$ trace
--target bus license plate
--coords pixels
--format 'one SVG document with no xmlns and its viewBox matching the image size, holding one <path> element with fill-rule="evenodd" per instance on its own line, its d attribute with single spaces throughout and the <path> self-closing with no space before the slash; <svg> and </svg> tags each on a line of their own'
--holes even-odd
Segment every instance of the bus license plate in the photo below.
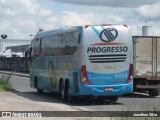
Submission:
<svg viewBox="0 0 160 120">
<path fill-rule="evenodd" d="M 105 88 L 105 91 L 112 91 L 114 89 L 112 87 L 109 87 Z"/>
</svg>

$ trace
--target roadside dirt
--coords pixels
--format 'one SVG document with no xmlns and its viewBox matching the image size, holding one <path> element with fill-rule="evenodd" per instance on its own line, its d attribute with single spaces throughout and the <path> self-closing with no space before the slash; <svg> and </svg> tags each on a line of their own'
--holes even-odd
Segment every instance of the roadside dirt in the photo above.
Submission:
<svg viewBox="0 0 160 120">
<path fill-rule="evenodd" d="M 56 94 L 46 93 L 42 95 L 35 93 L 37 92 L 27 90 L 23 92 L 16 89 L 15 91 L 1 92 L 0 93 L 0 116 L 2 116 L 1 113 L 4 111 L 16 111 L 20 112 L 31 111 L 53 111 L 85 111 L 81 109 L 74 107 L 75 106 L 67 102 L 61 101 L 57 95 Z M 41 118 L 31 117 L 25 118 L 27 117 L 14 117 L 10 118 L 0 117 L 0 120 L 65 120 L 105 120 L 117 120 L 118 118 L 102 117 L 43 117 Z M 0 77 L 5 76 L 7 76 L 7 74 L 1 74 L 0 72 Z M 23 88 L 24 87 L 23 84 L 17 84 L 19 85 Z M 63 112 L 62 115 L 63 116 Z M 12 81 L 12 78 L 11 79 Z"/>
<path fill-rule="evenodd" d="M 44 98 L 39 95 L 31 94 L 26 94 L 26 92 L 24 97 L 24 94 L 21 92 L 16 91 L 12 92 L 0 92 L 0 111 L 36 111 L 82 111 L 79 109 L 75 108 L 70 105 L 66 104 L 64 104 L 55 100 L 52 102 L 51 100 L 47 100 L 47 103 L 46 100 Z M 80 117 L 46 117 L 38 118 L 34 117 L 29 118 L 23 117 L 18 117 L 8 118 L 0 117 L 0 120 L 36 120 L 64 120 L 62 119 L 69 120 L 109 120 L 111 119 L 114 120 L 118 118 L 100 117 Z"/>
<path fill-rule="evenodd" d="M 32 95 L 28 94 L 28 98 L 26 93 L 25 96 L 20 96 L 24 93 L 19 92 L 15 91 L 17 92 L 0 92 L 0 111 L 18 111 L 16 110 L 21 111 L 79 111 L 79 110 L 68 105 L 62 104 L 63 103 L 58 103 L 54 101 L 55 102 L 48 101 L 50 102 L 44 102 L 42 97 L 41 99 L 41 97 Z M 35 97 L 31 100 L 32 99 L 28 99 L 31 97 Z M 37 97 L 37 101 L 36 99 L 36 96 Z M 38 100 L 39 98 L 39 102 Z"/>
</svg>

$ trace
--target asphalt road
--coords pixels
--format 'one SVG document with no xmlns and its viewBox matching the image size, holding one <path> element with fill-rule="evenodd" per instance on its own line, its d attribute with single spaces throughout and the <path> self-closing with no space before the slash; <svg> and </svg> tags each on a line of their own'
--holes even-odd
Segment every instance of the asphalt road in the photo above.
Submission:
<svg viewBox="0 0 160 120">
<path fill-rule="evenodd" d="M 80 109 L 78 110 L 95 111 L 155 111 L 160 110 L 160 96 L 154 97 L 156 98 L 151 98 L 146 94 L 134 93 L 136 94 L 125 96 L 120 96 L 118 102 L 113 104 L 103 100 L 102 101 L 98 101 L 95 99 L 84 99 L 80 98 L 73 103 L 64 102 L 60 100 L 58 94 L 48 93 L 47 92 L 42 95 L 37 94 L 35 89 L 30 88 L 29 78 L 25 77 L 16 76 L 12 75 L 12 76 L 10 79 L 10 81 L 15 89 L 20 92 L 19 96 L 20 95 L 29 99 L 33 100 L 37 97 L 42 99 L 42 101 L 48 103 L 46 102 L 56 101 L 60 102 L 63 104 L 68 104 L 75 108 Z"/>
</svg>

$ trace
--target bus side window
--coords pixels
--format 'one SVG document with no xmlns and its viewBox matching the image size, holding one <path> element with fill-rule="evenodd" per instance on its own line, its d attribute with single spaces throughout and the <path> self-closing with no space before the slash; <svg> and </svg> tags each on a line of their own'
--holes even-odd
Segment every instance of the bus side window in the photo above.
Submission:
<svg viewBox="0 0 160 120">
<path fill-rule="evenodd" d="M 55 34 L 52 38 L 52 42 L 53 54 L 56 55 L 61 55 L 62 52 L 61 47 L 61 40 L 62 36 L 58 34 L 56 36 Z"/>
<path fill-rule="evenodd" d="M 44 42 L 42 41 L 44 41 L 42 37 L 40 40 L 40 45 L 39 56 L 43 56 L 44 54 Z"/>
<path fill-rule="evenodd" d="M 77 50 L 77 48 L 79 40 L 79 33 L 77 32 L 67 32 L 69 33 L 64 33 L 63 36 L 62 40 L 63 38 L 62 45 L 63 51 L 63 55 L 70 55 L 74 54 Z"/>
<path fill-rule="evenodd" d="M 38 57 L 39 55 L 39 48 L 40 42 L 38 41 L 41 41 L 37 38 L 35 41 L 33 52 L 33 57 Z"/>
<path fill-rule="evenodd" d="M 46 53 L 46 37 L 43 37 L 41 43 L 41 56 L 47 56 Z"/>
<path fill-rule="evenodd" d="M 44 49 L 44 55 L 47 56 L 51 56 L 51 51 L 52 53 L 51 46 L 51 41 L 50 36 L 48 36 L 44 37 L 45 41 L 43 42 L 44 46 L 45 51 Z"/>
</svg>

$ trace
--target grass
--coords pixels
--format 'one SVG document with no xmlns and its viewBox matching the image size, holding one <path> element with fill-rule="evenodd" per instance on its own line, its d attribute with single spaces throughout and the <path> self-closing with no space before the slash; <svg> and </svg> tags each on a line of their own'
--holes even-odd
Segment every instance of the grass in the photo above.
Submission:
<svg viewBox="0 0 160 120">
<path fill-rule="evenodd" d="M 11 84 L 12 83 L 9 83 L 10 76 L 5 76 L 7 77 L 3 76 L 0 78 L 0 91 L 6 91 L 13 90 L 13 88 Z"/>
</svg>

